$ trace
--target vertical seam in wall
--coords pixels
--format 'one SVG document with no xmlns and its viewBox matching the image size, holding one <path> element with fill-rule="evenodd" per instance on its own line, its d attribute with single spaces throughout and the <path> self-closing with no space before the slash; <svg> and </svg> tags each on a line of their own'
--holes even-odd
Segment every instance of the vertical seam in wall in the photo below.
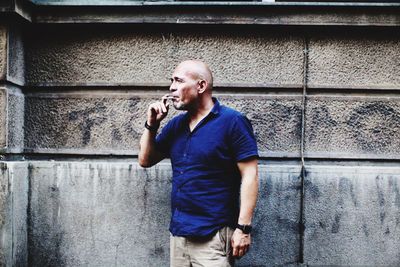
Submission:
<svg viewBox="0 0 400 267">
<path fill-rule="evenodd" d="M 5 130 L 4 128 L 5 134 L 5 147 L 4 147 L 7 151 L 9 143 L 9 131 L 8 127 L 9 117 L 9 104 L 8 106 L 9 98 L 9 94 L 7 86 L 5 89 L 5 110 L 4 114 L 6 117 L 4 121 L 5 121 Z M 10 61 L 9 63 L 10 57 L 9 58 L 10 40 L 10 28 L 7 24 L 6 31 L 6 47 L 5 52 L 6 56 L 5 65 L 5 79 L 7 82 L 9 70 Z"/>
<path fill-rule="evenodd" d="M 305 138 L 305 123 L 306 115 L 305 117 L 307 95 L 308 57 L 308 44 L 309 40 L 306 34 L 303 41 L 304 45 L 303 50 L 303 90 L 302 94 L 301 117 L 301 142 L 300 146 L 301 164 L 300 183 L 301 181 L 300 190 L 300 208 L 299 231 L 300 238 L 299 255 L 299 262 L 304 264 L 304 232 L 305 228 L 304 209 L 304 187 L 306 174 L 304 154 Z"/>
<path fill-rule="evenodd" d="M 28 183 L 27 208 L 26 215 L 27 213 L 26 221 L 27 219 L 26 226 L 27 224 L 26 230 L 27 228 L 26 249 L 27 253 L 26 257 L 26 261 L 28 266 L 31 266 L 32 261 L 31 258 L 32 257 L 30 249 L 31 241 L 32 228 L 31 223 L 31 208 L 32 188 L 32 184 L 31 180 L 33 168 L 32 164 L 29 161 L 28 166 Z"/>
<path fill-rule="evenodd" d="M 11 235 L 10 233 L 11 249 L 11 257 L 10 261 L 11 266 L 15 266 L 15 257 L 14 253 L 15 249 L 15 240 L 14 231 L 15 233 L 14 224 L 15 220 L 14 215 L 14 183 L 14 179 L 13 166 L 10 166 L 10 164 L 9 164 L 9 168 L 7 168 L 8 174 L 8 185 L 10 193 L 10 207 L 11 205 L 10 213 L 11 211 L 10 217 Z"/>
<path fill-rule="evenodd" d="M 7 25 L 6 30 L 6 48 L 5 52 L 6 56 L 5 65 L 5 80 L 8 81 L 9 81 L 9 77 L 11 61 L 10 57 L 11 41 L 11 35 L 10 33 L 11 29 L 11 25 Z"/>
</svg>

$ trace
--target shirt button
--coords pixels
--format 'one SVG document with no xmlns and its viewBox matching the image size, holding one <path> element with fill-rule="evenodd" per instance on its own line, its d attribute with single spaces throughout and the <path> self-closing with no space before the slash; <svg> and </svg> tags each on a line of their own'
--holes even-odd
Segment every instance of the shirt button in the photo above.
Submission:
<svg viewBox="0 0 400 267">
<path fill-rule="evenodd" d="M 183 174 L 183 171 L 180 171 L 180 174 Z"/>
</svg>

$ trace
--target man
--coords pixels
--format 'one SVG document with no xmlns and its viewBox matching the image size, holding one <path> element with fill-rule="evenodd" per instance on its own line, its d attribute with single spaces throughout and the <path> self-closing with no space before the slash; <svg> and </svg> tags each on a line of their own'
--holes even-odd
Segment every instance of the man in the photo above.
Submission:
<svg viewBox="0 0 400 267">
<path fill-rule="evenodd" d="M 149 105 L 144 132 L 140 141 L 139 164 L 143 167 L 150 167 L 167 157 L 171 159 L 173 174 L 171 201 L 172 216 L 170 224 L 171 266 L 233 266 L 233 259 L 242 257 L 249 250 L 252 218 L 258 192 L 257 146 L 250 122 L 239 112 L 221 105 L 212 95 L 213 78 L 209 67 L 201 61 L 190 60 L 180 63 L 175 70 L 171 79 L 170 94 L 163 96 L 161 101 Z M 167 115 L 169 108 L 169 99 L 171 99 L 175 109 L 187 111 L 170 120 L 157 137 L 157 131 L 161 122 Z"/>
</svg>

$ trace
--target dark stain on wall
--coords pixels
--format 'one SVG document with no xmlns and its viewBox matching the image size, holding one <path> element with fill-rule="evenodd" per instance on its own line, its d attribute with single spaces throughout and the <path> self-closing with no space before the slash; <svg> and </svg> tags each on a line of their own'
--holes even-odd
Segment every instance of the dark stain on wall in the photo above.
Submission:
<svg viewBox="0 0 400 267">
<path fill-rule="evenodd" d="M 341 213 L 336 213 L 335 216 L 334 221 L 332 225 L 331 232 L 334 233 L 338 233 L 339 231 L 340 226 L 340 222 L 342 215 Z"/>
<path fill-rule="evenodd" d="M 321 134 L 328 136 L 332 133 L 332 129 L 338 126 L 338 122 L 332 117 L 327 107 L 323 106 L 318 107 L 312 108 L 311 113 L 311 121 L 316 122 L 318 122 L 318 124 L 311 124 L 311 125 L 307 134 L 309 142 L 318 141 L 320 137 Z"/>
<path fill-rule="evenodd" d="M 375 180 L 376 184 L 377 192 L 378 196 L 377 194 L 380 210 L 380 220 L 383 225 L 384 219 L 386 218 L 385 203 L 386 205 L 385 197 L 385 193 L 383 189 L 382 190 L 382 185 L 381 183 L 383 179 L 383 178 L 378 175 Z"/>
<path fill-rule="evenodd" d="M 82 144 L 85 145 L 89 144 L 91 137 L 91 131 L 94 126 L 100 125 L 107 120 L 102 114 L 106 113 L 106 108 L 105 104 L 101 101 L 95 101 L 94 105 L 81 110 L 69 112 L 68 117 L 70 121 L 75 121 L 80 120 L 79 126 L 81 131 Z"/>
<path fill-rule="evenodd" d="M 358 205 L 357 198 L 354 191 L 354 186 L 352 182 L 347 178 L 345 177 L 341 177 L 339 181 L 339 192 L 341 192 L 345 195 L 350 194 L 351 199 L 355 207 Z"/>
<path fill-rule="evenodd" d="M 391 176 L 388 179 L 389 183 L 389 187 L 394 194 L 395 198 L 394 203 L 399 209 L 400 207 L 400 195 L 398 181 L 395 177 Z"/>
<path fill-rule="evenodd" d="M 349 119 L 347 120 L 347 124 L 352 128 L 352 136 L 356 141 L 359 147 L 367 152 L 373 152 L 383 150 L 392 143 L 398 129 L 395 125 L 400 125 L 400 114 L 388 104 L 380 102 L 375 102 L 371 103 L 366 103 L 354 109 L 350 115 Z"/>
<path fill-rule="evenodd" d="M 113 129 L 112 130 L 112 140 L 119 141 L 123 140 L 122 139 L 122 136 L 119 130 L 115 128 Z"/>
<path fill-rule="evenodd" d="M 367 238 L 369 235 L 369 233 L 366 223 L 363 223 L 362 227 L 363 231 L 363 232 Z"/>
<path fill-rule="evenodd" d="M 321 193 L 317 185 L 314 185 L 310 180 L 306 180 L 304 184 L 306 190 L 306 194 L 308 194 L 312 197 L 310 198 L 316 199 L 320 197 L 321 195 Z"/>
<path fill-rule="evenodd" d="M 260 150 L 270 150 L 275 151 L 284 150 L 291 150 L 300 143 L 301 131 L 301 108 L 293 103 L 282 104 L 279 100 L 274 100 L 269 105 L 264 112 L 260 113 L 250 111 L 252 107 L 250 104 L 248 107 L 249 111 L 247 112 L 245 107 L 243 108 L 243 112 L 248 114 L 251 119 L 256 135 L 257 141 L 260 147 Z"/>
<path fill-rule="evenodd" d="M 286 230 L 288 230 L 294 233 L 298 233 L 299 227 L 299 223 L 296 221 L 294 221 L 287 219 L 279 217 L 277 217 L 277 222 L 280 226 L 282 228 Z"/>
<path fill-rule="evenodd" d="M 134 127 L 137 117 L 135 116 L 130 116 L 128 121 L 129 122 L 124 125 L 125 131 L 127 133 L 133 137 L 135 138 L 139 138 L 141 136 L 142 132 L 142 128 L 141 127 L 139 131 L 137 128 L 138 127 Z M 138 107 L 140 102 L 140 99 L 136 97 L 132 97 L 128 99 L 128 107 L 131 114 L 135 114 L 140 108 Z M 145 116 L 145 114 L 142 115 Z"/>
</svg>

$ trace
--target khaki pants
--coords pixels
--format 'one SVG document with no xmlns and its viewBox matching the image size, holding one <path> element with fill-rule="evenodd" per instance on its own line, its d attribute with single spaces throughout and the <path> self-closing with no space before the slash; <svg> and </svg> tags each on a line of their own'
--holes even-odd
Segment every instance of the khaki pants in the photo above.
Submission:
<svg viewBox="0 0 400 267">
<path fill-rule="evenodd" d="M 231 255 L 231 242 L 230 242 L 233 232 L 232 228 L 224 227 L 218 231 L 215 235 L 210 237 L 190 238 L 175 236 L 170 236 L 170 261 L 171 267 L 233 267 L 234 263 L 234 259 Z"/>
</svg>

